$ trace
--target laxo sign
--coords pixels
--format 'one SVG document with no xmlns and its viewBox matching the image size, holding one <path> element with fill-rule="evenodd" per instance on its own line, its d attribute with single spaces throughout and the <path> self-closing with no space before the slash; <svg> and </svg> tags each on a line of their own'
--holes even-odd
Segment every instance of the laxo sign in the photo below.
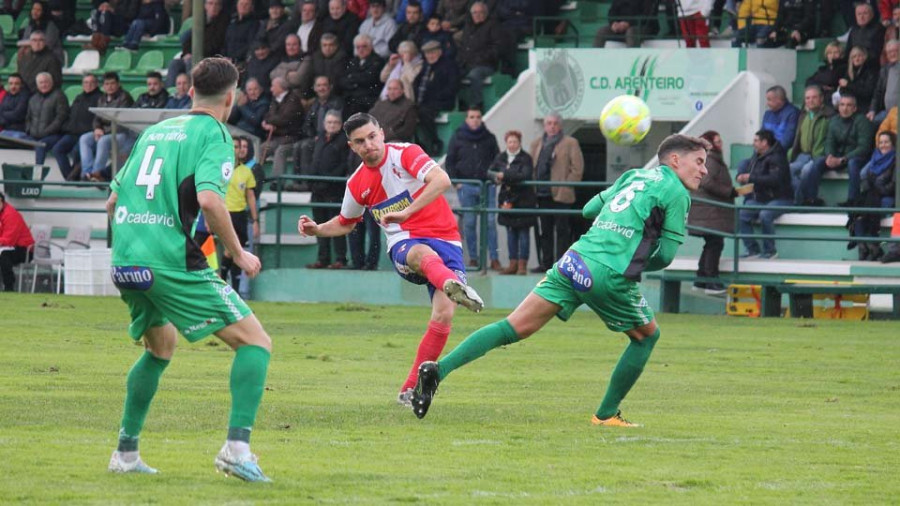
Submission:
<svg viewBox="0 0 900 506">
<path fill-rule="evenodd" d="M 535 49 L 538 74 L 536 98 L 540 115 L 556 110 L 565 118 L 597 120 L 603 107 L 611 99 L 624 93 L 638 96 L 647 102 L 655 120 L 688 121 L 705 108 L 739 72 L 739 52 L 732 49 L 567 49 L 542 48 Z"/>
</svg>

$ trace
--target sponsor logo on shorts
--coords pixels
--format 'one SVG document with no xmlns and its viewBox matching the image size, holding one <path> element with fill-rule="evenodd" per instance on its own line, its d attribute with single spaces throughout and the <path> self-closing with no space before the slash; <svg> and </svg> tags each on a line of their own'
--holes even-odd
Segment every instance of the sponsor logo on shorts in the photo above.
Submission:
<svg viewBox="0 0 900 506">
<path fill-rule="evenodd" d="M 136 266 L 113 266 L 111 269 L 111 277 L 114 283 L 118 288 L 143 291 L 149 290 L 152 286 L 154 282 L 154 276 L 151 268 Z"/>
<path fill-rule="evenodd" d="M 172 228 L 176 226 L 176 221 L 173 215 L 166 213 L 151 213 L 149 210 L 142 213 L 133 213 L 129 212 L 126 206 L 117 206 L 114 217 L 116 224 L 135 224 L 159 226 L 164 226 Z"/>
<path fill-rule="evenodd" d="M 571 281 L 576 291 L 585 292 L 589 291 L 593 285 L 593 281 L 591 273 L 582 259 L 575 251 L 569 250 L 563 256 L 557 263 L 557 268 L 560 273 Z"/>
<path fill-rule="evenodd" d="M 220 321 L 216 318 L 210 318 L 202 322 L 191 325 L 186 330 L 187 333 L 191 333 L 199 331 L 205 328 L 210 325 Z"/>
<path fill-rule="evenodd" d="M 408 266 L 399 262 L 394 262 L 395 267 L 398 272 L 402 275 L 407 275 L 411 273 L 412 271 Z"/>
</svg>

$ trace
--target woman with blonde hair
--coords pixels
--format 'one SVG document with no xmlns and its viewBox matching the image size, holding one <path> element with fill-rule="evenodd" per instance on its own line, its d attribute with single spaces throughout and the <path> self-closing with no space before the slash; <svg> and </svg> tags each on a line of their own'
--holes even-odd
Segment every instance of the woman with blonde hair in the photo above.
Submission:
<svg viewBox="0 0 900 506">
<path fill-rule="evenodd" d="M 423 60 L 415 43 L 408 40 L 400 43 L 398 47 L 398 52 L 391 55 L 388 61 L 382 69 L 380 76 L 381 81 L 385 83 L 394 78 L 398 79 L 402 82 L 405 96 L 410 100 L 415 102 L 415 91 L 413 84 L 423 65 Z M 381 101 L 387 99 L 387 87 L 386 83 L 380 94 Z"/>
</svg>

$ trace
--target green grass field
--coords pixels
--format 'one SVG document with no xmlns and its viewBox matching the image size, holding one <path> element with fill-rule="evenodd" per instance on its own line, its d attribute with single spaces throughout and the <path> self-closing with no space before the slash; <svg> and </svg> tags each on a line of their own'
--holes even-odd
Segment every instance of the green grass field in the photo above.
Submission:
<svg viewBox="0 0 900 506">
<path fill-rule="evenodd" d="M 396 391 L 405 376 L 429 312 L 425 308 L 255 303 L 254 308 L 275 342 L 268 384 L 252 442 L 262 467 L 276 483 L 253 486 L 216 474 L 211 463 L 223 440 L 229 407 L 228 378 L 232 352 L 212 338 L 191 346 L 183 340 L 165 375 L 142 436 L 142 458 L 163 473 L 157 476 L 111 475 L 105 469 L 115 443 L 127 371 L 141 350 L 126 338 L 127 311 L 119 299 L 0 294 L 0 503 L 76 504 L 413 503 L 456 504 L 672 504 L 896 504 L 900 497 L 900 345 L 897 322 L 811 322 L 676 315 L 661 315 L 662 338 L 643 376 L 622 406 L 626 417 L 645 426 L 637 429 L 601 429 L 588 424 L 626 339 L 606 330 L 595 316 L 581 311 L 568 323 L 554 322 L 530 340 L 496 351 L 451 375 L 441 386 L 427 419 L 421 421 L 394 403 Z M 497 310 L 477 315 L 460 313 L 448 345 L 454 345 L 470 332 L 505 315 Z"/>
</svg>

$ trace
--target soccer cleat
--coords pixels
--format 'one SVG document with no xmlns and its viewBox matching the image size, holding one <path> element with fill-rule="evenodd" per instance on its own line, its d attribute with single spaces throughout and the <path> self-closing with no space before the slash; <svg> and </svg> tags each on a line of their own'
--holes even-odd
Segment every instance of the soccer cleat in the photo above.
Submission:
<svg viewBox="0 0 900 506">
<path fill-rule="evenodd" d="M 640 425 L 625 420 L 621 415 L 621 410 L 613 416 L 605 419 L 601 419 L 594 415 L 591 420 L 591 424 L 599 426 L 616 427 L 625 427 L 629 428 L 636 427 L 640 427 Z"/>
<path fill-rule="evenodd" d="M 398 404 L 404 407 L 411 408 L 412 406 L 413 389 L 406 389 L 398 394 L 397 401 Z"/>
<path fill-rule="evenodd" d="M 444 284 L 443 291 L 452 301 L 457 303 L 476 313 L 481 311 L 484 306 L 483 301 L 474 289 L 456 279 L 448 279 Z"/>
<path fill-rule="evenodd" d="M 243 457 L 235 457 L 230 451 L 227 442 L 215 458 L 214 463 L 217 470 L 226 474 L 226 476 L 234 476 L 245 481 L 252 482 L 263 482 L 267 483 L 273 481 L 264 474 L 257 464 L 258 459 L 257 456 L 251 453 Z"/>
<path fill-rule="evenodd" d="M 418 371 L 418 376 L 417 383 L 413 391 L 411 400 L 412 408 L 416 416 L 420 419 L 424 418 L 427 413 L 439 383 L 439 367 L 437 362 L 427 361 L 421 364 Z"/>
<path fill-rule="evenodd" d="M 108 469 L 109 472 L 120 473 L 158 474 L 158 470 L 154 468 L 147 466 L 139 457 L 135 460 L 131 462 L 126 462 L 121 459 L 121 455 L 119 451 L 114 451 L 110 459 Z"/>
</svg>

